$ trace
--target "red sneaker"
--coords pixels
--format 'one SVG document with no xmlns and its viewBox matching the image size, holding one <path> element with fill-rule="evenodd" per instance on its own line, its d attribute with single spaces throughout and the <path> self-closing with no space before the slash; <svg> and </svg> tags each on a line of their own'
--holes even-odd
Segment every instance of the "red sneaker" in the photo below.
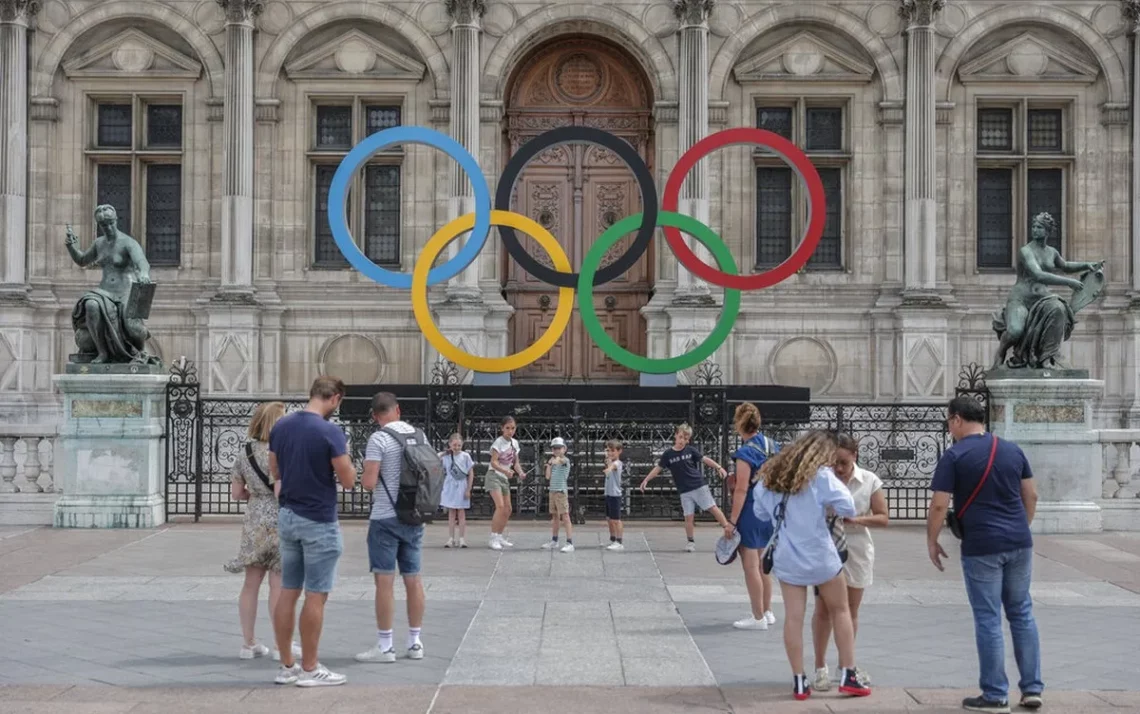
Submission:
<svg viewBox="0 0 1140 714">
<path fill-rule="evenodd" d="M 811 696 L 812 690 L 806 675 L 799 674 L 794 676 L 793 691 L 793 695 L 796 700 L 801 701 L 808 699 Z"/>
<path fill-rule="evenodd" d="M 843 694 L 854 697 L 865 697 L 871 695 L 871 689 L 862 678 L 856 668 L 852 668 L 844 670 L 838 691 Z"/>
</svg>

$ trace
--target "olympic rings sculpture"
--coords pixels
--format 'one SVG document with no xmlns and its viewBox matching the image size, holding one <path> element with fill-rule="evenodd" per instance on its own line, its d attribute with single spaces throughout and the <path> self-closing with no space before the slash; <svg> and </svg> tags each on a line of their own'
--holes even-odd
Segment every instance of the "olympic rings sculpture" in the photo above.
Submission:
<svg viewBox="0 0 1140 714">
<path fill-rule="evenodd" d="M 651 172 L 633 147 L 621 137 L 596 128 L 573 126 L 556 128 L 533 138 L 511 157 L 498 183 L 493 206 L 487 182 L 475 158 L 453 139 L 437 131 L 422 127 L 402 126 L 375 132 L 352 149 L 335 171 L 328 197 L 329 226 L 336 244 L 350 264 L 367 277 L 384 286 L 410 290 L 414 315 L 426 340 L 445 358 L 459 366 L 482 373 L 502 373 L 518 370 L 541 358 L 552 348 L 568 327 L 576 301 L 586 330 L 605 355 L 629 369 L 650 374 L 674 373 L 694 366 L 712 355 L 728 338 L 740 310 L 741 292 L 769 287 L 789 278 L 807 263 L 821 239 L 826 216 L 824 187 L 815 166 L 794 143 L 770 131 L 747 127 L 729 129 L 707 136 L 683 154 L 667 179 L 660 203 Z M 741 274 L 727 245 L 709 226 L 678 212 L 681 187 L 688 172 L 703 158 L 716 149 L 734 145 L 750 145 L 766 148 L 784 161 L 805 184 L 809 218 L 800 246 L 781 264 L 758 274 Z M 471 179 L 475 212 L 456 218 L 434 232 L 417 258 L 410 274 L 383 269 L 367 258 L 357 245 L 348 228 L 346 206 L 349 185 L 355 172 L 378 152 L 393 145 L 411 143 L 437 148 L 456 160 Z M 650 358 L 628 352 L 606 333 L 593 305 L 593 289 L 622 275 L 645 254 L 657 228 L 662 226 L 666 240 L 681 265 L 697 277 L 725 289 L 723 310 L 711 334 L 692 350 L 670 358 Z M 515 183 L 530 160 L 548 148 L 570 142 L 591 143 L 613 151 L 633 172 L 641 194 L 643 211 L 615 222 L 591 246 L 576 274 L 556 237 L 535 221 L 509 209 Z M 515 354 L 502 357 L 484 357 L 471 354 L 451 343 L 435 324 L 428 301 L 428 288 L 453 278 L 473 263 L 488 240 L 492 226 L 497 226 L 508 254 L 528 273 L 558 289 L 558 305 L 548 329 L 536 342 Z M 553 268 L 544 266 L 525 250 L 514 231 L 521 231 L 536 241 L 550 257 Z M 607 250 L 628 234 L 637 232 L 626 252 L 608 266 L 600 267 Z M 710 250 L 718 267 L 705 264 L 681 236 L 683 231 Z M 440 266 L 431 267 L 450 243 L 469 231 L 470 235 L 456 255 Z"/>
</svg>

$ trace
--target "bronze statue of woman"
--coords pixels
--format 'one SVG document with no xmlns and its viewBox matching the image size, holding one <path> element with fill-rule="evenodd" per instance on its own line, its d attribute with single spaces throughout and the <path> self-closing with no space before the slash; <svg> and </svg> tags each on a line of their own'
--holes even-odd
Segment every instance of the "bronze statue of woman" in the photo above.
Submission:
<svg viewBox="0 0 1140 714">
<path fill-rule="evenodd" d="M 77 237 L 69 225 L 65 244 L 74 262 L 81 267 L 94 265 L 102 268 L 102 278 L 98 287 L 85 293 L 77 302 L 72 315 L 73 327 L 79 352 L 77 361 L 96 363 L 157 363 L 158 359 L 145 352 L 145 343 L 150 334 L 142 320 L 127 314 L 127 305 L 133 283 L 150 283 L 150 266 L 139 242 L 117 229 L 117 211 L 110 205 L 100 205 L 94 211 L 98 236 L 86 252 L 79 250 Z"/>
<path fill-rule="evenodd" d="M 993 365 L 995 369 L 1004 365 L 1013 368 L 1063 368 L 1058 356 L 1063 342 L 1069 339 L 1075 323 L 1075 312 L 1093 301 L 1103 289 L 1103 262 L 1067 262 L 1046 241 L 1058 229 L 1055 219 L 1049 213 L 1040 213 L 1033 217 L 1030 242 L 1018 250 L 1016 265 L 1017 280 L 1010 292 L 1004 311 L 994 314 L 993 328 L 1001 340 Z M 1049 286 L 1071 287 L 1075 292 L 1072 302 L 1050 291 Z M 1065 274 L 1082 273 L 1082 281 Z"/>
</svg>

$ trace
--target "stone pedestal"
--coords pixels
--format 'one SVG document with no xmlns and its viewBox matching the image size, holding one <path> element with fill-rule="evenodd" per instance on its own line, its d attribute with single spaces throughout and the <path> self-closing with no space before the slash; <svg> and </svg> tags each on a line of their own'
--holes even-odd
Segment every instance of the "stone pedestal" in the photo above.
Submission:
<svg viewBox="0 0 1140 714">
<path fill-rule="evenodd" d="M 158 374 L 66 374 L 55 376 L 55 382 L 63 396 L 64 416 L 56 446 L 56 479 L 63 492 L 55 506 L 53 524 L 57 527 L 101 528 L 152 528 L 165 523 L 164 490 L 164 401 L 167 376 Z"/>
<path fill-rule="evenodd" d="M 1026 454 L 1035 476 L 1039 498 L 1032 530 L 1036 533 L 1092 533 L 1103 531 L 1102 513 L 1097 501 L 1101 496 L 1103 460 L 1099 434 L 1093 427 L 1094 408 L 1103 395 L 1105 382 L 1099 380 L 1051 376 L 1035 378 L 1006 378 L 1002 375 L 987 376 L 986 383 L 990 393 L 991 429 L 997 436 L 1017 443 Z"/>
</svg>

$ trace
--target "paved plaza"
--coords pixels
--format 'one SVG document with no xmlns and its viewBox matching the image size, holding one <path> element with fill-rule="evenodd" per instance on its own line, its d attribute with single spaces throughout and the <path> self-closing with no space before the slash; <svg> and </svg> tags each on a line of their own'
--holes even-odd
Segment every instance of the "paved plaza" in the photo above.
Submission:
<svg viewBox="0 0 1140 714">
<path fill-rule="evenodd" d="M 515 548 L 498 553 L 485 548 L 486 523 L 473 524 L 468 550 L 444 550 L 445 526 L 430 526 L 424 560 L 428 605 L 422 661 L 363 665 L 351 657 L 373 643 L 372 584 L 367 571 L 364 522 L 345 522 L 345 554 L 327 612 L 320 659 L 332 669 L 348 674 L 348 686 L 314 691 L 272 685 L 276 665 L 270 660 L 240 661 L 236 602 L 242 578 L 224 573 L 221 565 L 236 553 L 240 525 L 235 521 L 175 525 L 154 531 L 82 531 L 0 528 L 0 712 L 325 712 L 448 713 L 731 712 L 956 711 L 961 697 L 977 692 L 973 629 L 955 556 L 941 575 L 926 560 L 923 530 L 909 525 L 877 533 L 876 583 L 868 590 L 861 615 L 858 661 L 874 678 L 875 693 L 867 700 L 846 700 L 833 693 L 816 693 L 808 703 L 792 702 L 780 626 L 766 632 L 736 631 L 730 624 L 748 612 L 740 565 L 718 566 L 710 553 L 717 529 L 698 529 L 698 553 L 686 553 L 680 524 L 629 524 L 623 554 L 600 550 L 603 528 L 578 528 L 575 554 L 539 550 L 549 531 L 537 523 L 513 526 Z M 1140 712 L 1136 663 L 1140 633 L 1140 536 L 1038 536 L 1034 594 L 1042 641 L 1048 712 Z M 257 632 L 264 642 L 272 638 L 263 606 Z M 394 634 L 402 643 L 407 623 L 400 608 Z M 1008 670 L 1017 681 L 1010 646 Z M 778 592 L 774 612 L 783 617 Z"/>
</svg>

